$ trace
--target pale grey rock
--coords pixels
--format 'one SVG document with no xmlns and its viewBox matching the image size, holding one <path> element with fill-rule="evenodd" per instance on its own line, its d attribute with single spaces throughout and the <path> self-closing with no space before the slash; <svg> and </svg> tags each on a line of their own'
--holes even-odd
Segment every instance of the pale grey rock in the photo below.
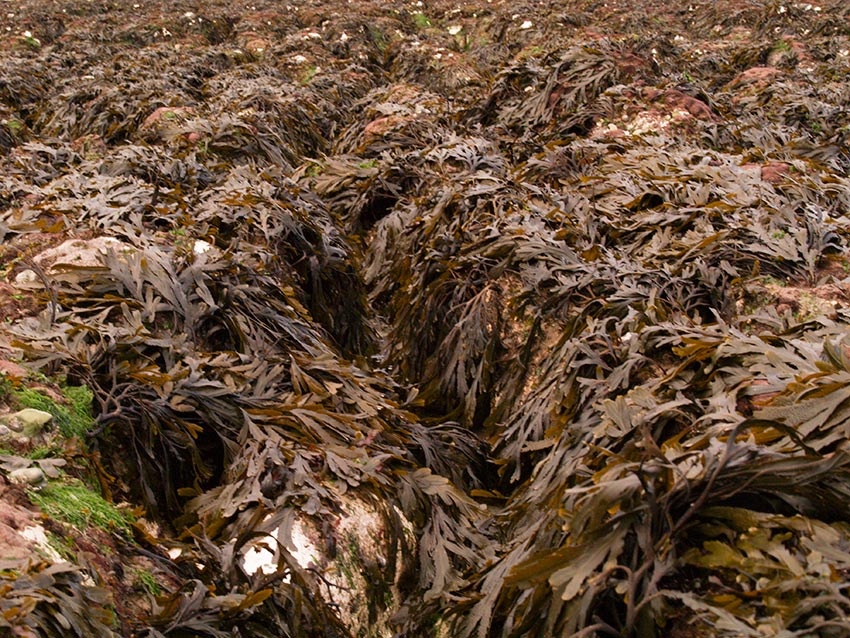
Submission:
<svg viewBox="0 0 850 638">
<path fill-rule="evenodd" d="M 50 413 L 32 408 L 26 408 L 19 411 L 0 418 L 0 422 L 6 426 L 11 430 L 22 434 L 27 437 L 32 437 L 42 432 L 47 424 L 54 418 Z"/>
<path fill-rule="evenodd" d="M 13 483 L 31 485 L 29 486 L 37 487 L 45 483 L 46 479 L 44 472 L 39 467 L 28 467 L 11 471 L 8 476 L 9 480 Z"/>
</svg>

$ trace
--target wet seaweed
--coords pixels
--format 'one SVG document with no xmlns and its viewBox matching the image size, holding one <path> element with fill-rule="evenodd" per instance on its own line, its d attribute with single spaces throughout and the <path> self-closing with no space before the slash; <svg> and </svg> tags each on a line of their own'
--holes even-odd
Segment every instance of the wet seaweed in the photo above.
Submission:
<svg viewBox="0 0 850 638">
<path fill-rule="evenodd" d="M 169 538 L 166 544 L 134 526 L 148 551 L 175 579 L 132 626 L 138 636 L 355 636 L 368 626 L 406 636 L 672 636 L 687 623 L 694 635 L 843 635 L 847 630 L 848 373 L 848 65 L 845 3 L 695 2 L 679 7 L 575 1 L 550 5 L 409 7 L 363 2 L 354 13 L 325 2 L 283 8 L 263 1 L 238 13 L 217 3 L 103 12 L 69 3 L 61 21 L 24 6 L 0 73 L 0 236 L 5 244 L 4 301 L 29 301 L 4 330 L 16 354 L 93 392 L 93 415 L 81 438 L 106 495 L 139 503 Z M 107 613 L 81 614 L 86 604 L 105 611 L 108 599 L 71 566 L 30 563 L 5 570 L 9 618 L 45 635 L 114 635 Z M 351 497 L 368 504 L 380 521 L 379 560 L 365 556 L 334 531 Z M 357 623 L 326 592 L 339 586 L 321 571 L 327 554 L 367 582 Z M 322 557 L 298 562 L 293 527 L 304 520 L 316 526 Z M 263 569 L 248 569 L 245 556 L 259 547 L 274 557 Z M 58 251 L 67 241 L 85 260 Z"/>
</svg>

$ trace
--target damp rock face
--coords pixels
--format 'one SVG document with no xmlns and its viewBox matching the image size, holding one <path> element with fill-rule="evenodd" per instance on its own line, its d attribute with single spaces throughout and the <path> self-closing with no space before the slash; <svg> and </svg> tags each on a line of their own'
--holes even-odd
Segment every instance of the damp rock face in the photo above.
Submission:
<svg viewBox="0 0 850 638">
<path fill-rule="evenodd" d="M 14 505 L 6 493 L 8 488 L 4 485 L 2 489 L 4 498 L 0 510 L 0 556 L 1 560 L 20 559 L 27 558 L 33 551 L 32 545 L 21 533 L 35 518 L 35 513 L 30 510 Z"/>
<path fill-rule="evenodd" d="M 244 548 L 240 554 L 243 569 L 250 575 L 275 573 L 283 559 L 281 553 L 287 553 L 307 575 L 316 594 L 330 607 L 335 610 L 341 622 L 354 634 L 365 632 L 373 636 L 393 636 L 392 615 L 411 585 L 415 568 L 413 526 L 398 512 L 382 512 L 376 503 L 348 494 L 337 499 L 338 515 L 329 520 L 321 521 L 293 512 L 280 525 Z M 401 525 L 401 534 L 392 525 Z"/>
</svg>

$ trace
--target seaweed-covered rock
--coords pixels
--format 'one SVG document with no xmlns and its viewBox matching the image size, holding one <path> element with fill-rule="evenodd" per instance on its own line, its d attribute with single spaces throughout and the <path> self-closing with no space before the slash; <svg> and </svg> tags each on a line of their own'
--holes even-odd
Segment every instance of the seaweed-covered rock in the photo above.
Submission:
<svg viewBox="0 0 850 638">
<path fill-rule="evenodd" d="M 89 4 L 24 0 L 3 10 L 0 76 L 0 402 L 3 414 L 40 412 L 50 425 L 39 431 L 8 417 L 0 441 L 0 547 L 13 562 L 3 566 L 2 631 L 29 636 L 130 636 L 141 638 L 312 636 L 734 636 L 847 634 L 850 465 L 846 454 L 848 381 L 850 154 L 848 3 L 759 3 L 698 0 L 682 7 L 639 1 L 537 3 L 341 0 L 233 5 L 218 0 Z"/>
</svg>

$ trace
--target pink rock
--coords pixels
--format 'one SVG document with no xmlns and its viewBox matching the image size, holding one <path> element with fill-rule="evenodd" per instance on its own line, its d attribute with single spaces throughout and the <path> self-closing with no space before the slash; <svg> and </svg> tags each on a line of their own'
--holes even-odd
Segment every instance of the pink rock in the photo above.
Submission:
<svg viewBox="0 0 850 638">
<path fill-rule="evenodd" d="M 164 117 L 170 116 L 171 117 L 182 114 L 186 115 L 190 115 L 194 113 L 194 109 L 191 107 L 158 107 L 143 121 L 141 128 L 146 128 L 155 125 Z"/>
<path fill-rule="evenodd" d="M 707 120 L 713 120 L 717 119 L 707 104 L 697 99 L 687 95 L 676 89 L 670 89 L 665 91 L 662 97 L 662 101 L 666 105 L 681 109 L 686 111 L 695 118 Z"/>
<path fill-rule="evenodd" d="M 761 166 L 761 179 L 766 182 L 773 184 L 779 183 L 785 180 L 789 175 L 792 167 L 788 164 L 780 162 L 771 162 Z"/>
<path fill-rule="evenodd" d="M 363 132 L 364 138 L 369 138 L 380 137 L 384 135 L 388 132 L 398 127 L 409 119 L 398 115 L 389 115 L 389 116 L 377 118 L 366 125 Z"/>
<path fill-rule="evenodd" d="M 753 84 L 766 85 L 773 81 L 782 74 L 781 70 L 775 67 L 769 66 L 757 66 L 746 70 L 737 75 L 729 84 L 729 88 L 734 88 Z"/>
<path fill-rule="evenodd" d="M 13 380 L 21 380 L 27 377 L 29 371 L 25 368 L 13 362 L 4 359 L 0 359 L 0 375 Z"/>
</svg>

